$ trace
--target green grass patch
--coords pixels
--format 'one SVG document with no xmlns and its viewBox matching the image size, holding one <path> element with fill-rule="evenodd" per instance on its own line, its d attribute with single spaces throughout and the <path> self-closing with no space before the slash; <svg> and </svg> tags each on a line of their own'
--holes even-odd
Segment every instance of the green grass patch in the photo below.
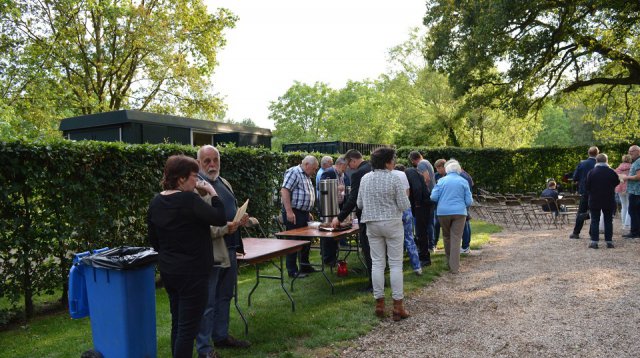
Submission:
<svg viewBox="0 0 640 358">
<path fill-rule="evenodd" d="M 296 310 L 292 313 L 290 302 L 277 281 L 262 279 L 252 298 L 251 306 L 247 306 L 247 296 L 255 282 L 255 270 L 252 266 L 241 268 L 239 279 L 239 305 L 249 323 L 249 335 L 244 337 L 244 326 L 235 308 L 231 308 L 231 322 L 230 333 L 236 337 L 250 340 L 253 345 L 247 350 L 219 350 L 224 357 L 299 357 L 319 355 L 326 356 L 334 355 L 351 340 L 368 332 L 380 322 L 373 313 L 374 301 L 371 295 L 359 292 L 367 283 L 366 275 L 354 273 L 352 269 L 364 269 L 352 252 L 348 259 L 349 277 L 337 277 L 335 273 L 327 272 L 335 287 L 335 294 L 331 294 L 330 287 L 321 274 L 316 273 L 295 282 L 294 291 L 290 292 L 290 279 L 285 279 L 286 286 L 296 303 Z M 31 357 L 79 357 L 81 353 L 92 348 L 91 328 L 89 319 L 72 320 L 66 311 L 35 318 L 26 324 L 0 332 L 0 358 Z M 166 292 L 162 289 L 157 289 L 156 294 L 158 357 L 170 357 L 170 317 Z M 427 285 L 444 271 L 444 251 L 438 251 L 432 257 L 433 265 L 425 269 L 423 276 L 415 276 L 407 259 L 405 263 L 404 287 L 406 296 Z M 473 221 L 471 247 L 476 250 L 488 242 L 490 234 L 501 231 L 500 227 L 482 222 Z M 260 273 L 275 275 L 277 270 L 269 264 L 263 264 Z M 318 252 L 312 249 L 311 262 L 318 262 Z M 442 248 L 442 239 L 438 245 Z"/>
</svg>

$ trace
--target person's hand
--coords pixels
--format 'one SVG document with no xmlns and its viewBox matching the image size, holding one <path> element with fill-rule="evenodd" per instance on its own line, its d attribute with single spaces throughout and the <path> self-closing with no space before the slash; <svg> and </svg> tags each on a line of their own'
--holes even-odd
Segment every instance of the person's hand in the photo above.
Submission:
<svg viewBox="0 0 640 358">
<path fill-rule="evenodd" d="M 217 194 L 215 190 L 208 181 L 202 180 L 198 180 L 196 183 L 196 188 L 200 194 L 200 195 L 204 195 L 208 194 L 212 196 L 217 196 Z"/>
<path fill-rule="evenodd" d="M 294 214 L 293 211 L 289 211 L 287 212 L 286 213 L 286 217 L 288 222 L 295 225 L 296 223 L 296 219 Z"/>
<path fill-rule="evenodd" d="M 340 222 L 337 217 L 336 217 L 332 219 L 331 226 L 334 228 L 338 228 L 340 226 Z"/>
<path fill-rule="evenodd" d="M 309 221 L 307 222 L 314 221 L 314 216 L 310 213 L 309 212 L 308 219 L 307 221 Z"/>
<path fill-rule="evenodd" d="M 228 234 L 232 234 L 236 232 L 240 225 L 240 222 L 227 222 Z"/>
<path fill-rule="evenodd" d="M 239 222 L 239 226 L 243 227 L 246 226 L 249 220 L 249 215 L 245 213 L 244 215 Z"/>
</svg>

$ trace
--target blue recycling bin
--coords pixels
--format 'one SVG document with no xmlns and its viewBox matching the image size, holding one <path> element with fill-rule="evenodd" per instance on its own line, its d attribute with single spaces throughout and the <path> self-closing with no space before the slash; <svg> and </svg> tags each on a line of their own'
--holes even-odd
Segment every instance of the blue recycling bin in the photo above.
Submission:
<svg viewBox="0 0 640 358">
<path fill-rule="evenodd" d="M 70 273 L 69 293 L 70 311 L 72 318 L 81 318 L 87 314 L 90 318 L 94 348 L 106 358 L 138 358 L 157 357 L 155 302 L 155 262 L 158 254 L 150 248 L 119 247 L 80 257 Z M 84 278 L 84 289 L 80 282 Z"/>
</svg>

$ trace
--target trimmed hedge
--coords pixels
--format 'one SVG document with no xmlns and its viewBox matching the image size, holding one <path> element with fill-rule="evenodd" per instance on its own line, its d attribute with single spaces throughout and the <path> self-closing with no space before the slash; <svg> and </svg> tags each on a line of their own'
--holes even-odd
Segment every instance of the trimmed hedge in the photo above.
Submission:
<svg viewBox="0 0 640 358">
<path fill-rule="evenodd" d="M 195 147 L 168 144 L 158 145 L 138 145 L 85 141 L 76 142 L 60 140 L 49 142 L 0 142 L 0 221 L 0 297 L 14 304 L 23 296 L 26 317 L 33 315 L 33 296 L 63 288 L 62 300 L 66 300 L 67 278 L 73 253 L 104 247 L 129 246 L 146 246 L 146 211 L 151 198 L 159 191 L 164 161 L 171 155 L 180 153 L 196 157 Z M 432 163 L 439 158 L 457 158 L 473 177 L 477 187 L 500 192 L 542 191 L 546 177 L 558 178 L 574 169 L 578 161 L 586 157 L 586 147 L 568 148 L 541 148 L 510 150 L 498 149 L 418 148 Z M 249 213 L 258 218 L 266 229 L 271 231 L 272 217 L 279 214 L 279 191 L 285 169 L 300 163 L 305 153 L 281 153 L 251 148 L 221 148 L 221 174 L 231 182 L 240 203 L 250 197 Z M 603 148 L 616 163 L 629 146 L 621 144 Z M 398 156 L 406 165 L 408 153 L 415 148 L 402 147 L 398 151 Z M 320 160 L 322 154 L 314 153 Z"/>
</svg>

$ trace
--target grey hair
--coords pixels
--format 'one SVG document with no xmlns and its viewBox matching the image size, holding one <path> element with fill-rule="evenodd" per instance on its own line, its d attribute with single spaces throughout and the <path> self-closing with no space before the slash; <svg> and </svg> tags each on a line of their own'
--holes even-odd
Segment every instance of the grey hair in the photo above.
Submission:
<svg viewBox="0 0 640 358">
<path fill-rule="evenodd" d="M 462 169 L 458 161 L 454 160 L 450 160 L 445 163 L 445 172 L 447 173 L 451 173 L 456 172 L 454 173 L 460 174 L 462 170 Z"/>
<path fill-rule="evenodd" d="M 608 161 L 608 156 L 606 154 L 602 153 L 601 153 L 596 156 L 596 162 L 599 163 L 607 163 Z"/>
<path fill-rule="evenodd" d="M 197 158 L 198 160 L 201 158 L 202 154 L 205 150 L 213 150 L 218 153 L 219 158 L 220 156 L 219 150 L 215 147 L 211 145 L 205 145 L 201 147 L 200 147 L 197 153 Z"/>
<path fill-rule="evenodd" d="M 348 163 L 347 162 L 347 161 L 344 156 L 341 156 L 337 158 L 335 162 L 335 165 L 344 164 Z"/>
<path fill-rule="evenodd" d="M 318 163 L 318 161 L 316 157 L 311 155 L 307 155 L 302 161 L 302 165 L 307 164 L 317 165 Z"/>
<path fill-rule="evenodd" d="M 323 167 L 327 167 L 332 164 L 333 160 L 334 159 L 330 156 L 324 156 L 321 158 L 320 165 Z"/>
</svg>

